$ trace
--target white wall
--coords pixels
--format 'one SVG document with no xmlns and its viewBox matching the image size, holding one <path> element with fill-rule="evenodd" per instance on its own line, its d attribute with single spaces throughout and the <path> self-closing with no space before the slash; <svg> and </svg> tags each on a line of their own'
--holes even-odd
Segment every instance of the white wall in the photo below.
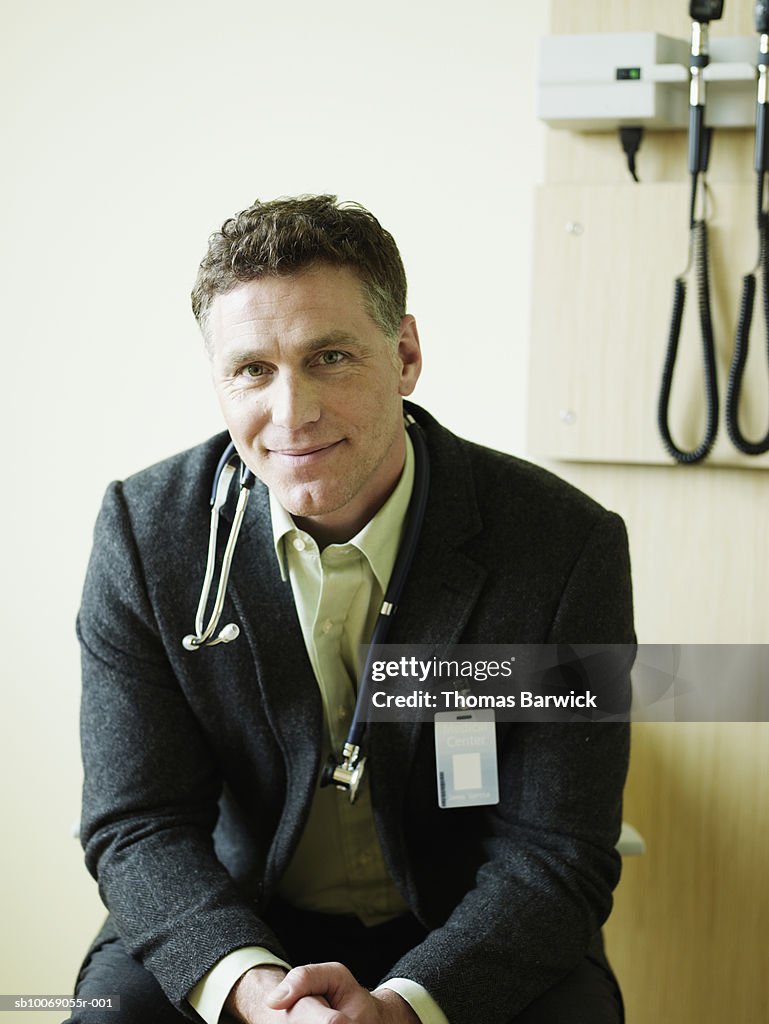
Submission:
<svg viewBox="0 0 769 1024">
<path fill-rule="evenodd" d="M 94 517 L 106 482 L 198 441 L 220 426 L 187 296 L 209 232 L 256 197 L 328 190 L 368 205 L 399 240 L 411 283 L 410 308 L 419 321 L 427 367 L 416 397 L 460 433 L 507 450 L 523 450 L 532 189 L 543 171 L 543 132 L 533 115 L 537 40 L 546 30 L 549 5 L 489 0 L 394 0 L 378 5 L 342 0 L 266 4 L 257 0 L 136 0 L 121 4 L 82 0 L 7 0 L 0 13 L 1 265 L 3 324 L 3 590 L 2 843 L 0 850 L 0 992 L 68 992 L 83 948 L 103 913 L 68 828 L 78 813 L 80 776 L 77 740 L 78 657 L 73 627 Z"/>
</svg>

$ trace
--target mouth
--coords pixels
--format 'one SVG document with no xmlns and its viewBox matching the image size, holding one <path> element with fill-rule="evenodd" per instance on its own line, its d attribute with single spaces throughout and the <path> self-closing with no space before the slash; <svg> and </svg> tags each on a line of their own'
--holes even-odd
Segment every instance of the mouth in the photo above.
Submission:
<svg viewBox="0 0 769 1024">
<path fill-rule="evenodd" d="M 289 462 L 294 465 L 304 465 L 320 460 L 340 446 L 344 439 L 337 441 L 329 442 L 325 444 L 303 447 L 280 449 L 266 449 L 269 455 Z"/>
</svg>

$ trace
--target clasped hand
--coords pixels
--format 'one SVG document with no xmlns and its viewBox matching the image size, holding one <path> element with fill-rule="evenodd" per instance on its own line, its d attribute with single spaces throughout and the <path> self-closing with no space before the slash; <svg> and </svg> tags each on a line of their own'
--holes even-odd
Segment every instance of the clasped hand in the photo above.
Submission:
<svg viewBox="0 0 769 1024">
<path fill-rule="evenodd" d="M 396 993 L 388 989 L 379 989 L 372 992 L 360 985 L 348 969 L 339 963 L 324 963 L 300 966 L 291 970 L 276 984 L 275 969 L 256 968 L 247 972 L 236 985 L 227 1003 L 227 1010 L 244 1024 L 419 1024 L 419 1019 L 407 1003 Z"/>
</svg>

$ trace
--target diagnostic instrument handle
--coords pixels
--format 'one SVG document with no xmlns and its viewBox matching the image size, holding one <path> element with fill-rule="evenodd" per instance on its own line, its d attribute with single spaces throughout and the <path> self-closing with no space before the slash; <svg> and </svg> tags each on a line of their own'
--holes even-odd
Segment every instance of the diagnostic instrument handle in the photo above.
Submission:
<svg viewBox="0 0 769 1024">
<path fill-rule="evenodd" d="M 713 20 L 717 20 L 721 18 L 723 13 L 723 0 L 690 0 L 689 10 L 689 14 L 692 20 L 702 23 L 707 23 Z"/>
</svg>

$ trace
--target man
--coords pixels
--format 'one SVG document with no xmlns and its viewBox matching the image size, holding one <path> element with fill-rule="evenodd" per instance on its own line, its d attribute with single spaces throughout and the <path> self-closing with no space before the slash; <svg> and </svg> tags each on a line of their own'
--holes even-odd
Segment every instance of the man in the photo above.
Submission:
<svg viewBox="0 0 769 1024">
<path fill-rule="evenodd" d="M 366 210 L 322 196 L 254 204 L 213 234 L 193 292 L 193 308 L 204 335 L 225 423 L 241 458 L 258 480 L 245 514 L 222 619 L 240 624 L 236 642 L 186 650 L 205 565 L 211 481 L 227 440 L 224 435 L 109 488 L 99 520 L 79 621 L 83 658 L 84 847 L 110 915 L 80 973 L 79 996 L 120 995 L 122 1009 L 108 1020 L 170 1024 L 188 1017 L 265 1024 L 490 1024 L 621 1020 L 621 1000 L 599 942 L 619 872 L 616 843 L 627 758 L 627 726 L 620 724 L 497 724 L 499 804 L 448 810 L 437 807 L 433 725 L 402 723 L 371 725 L 367 739 L 368 770 L 357 799 L 318 784 L 324 758 L 341 749 L 354 706 L 360 644 L 368 641 L 396 558 L 414 482 L 414 448 L 404 429 L 403 400 L 413 392 L 422 366 L 416 323 L 406 312 L 406 279 L 394 240 Z M 419 544 L 388 641 L 395 643 L 629 643 L 633 641 L 629 567 L 623 523 L 580 493 L 536 467 L 462 441 L 414 407 L 430 455 L 430 487 Z M 106 1015 L 84 1010 L 73 1021 L 102 1020 Z"/>
</svg>

